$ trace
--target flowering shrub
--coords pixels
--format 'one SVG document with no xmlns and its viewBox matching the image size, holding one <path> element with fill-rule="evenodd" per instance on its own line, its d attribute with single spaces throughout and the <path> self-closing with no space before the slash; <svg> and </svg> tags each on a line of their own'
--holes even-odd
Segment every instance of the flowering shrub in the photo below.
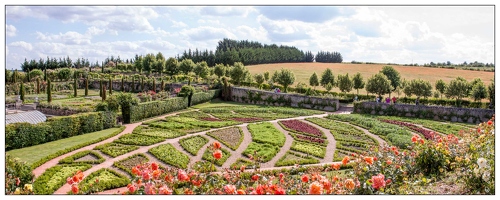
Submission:
<svg viewBox="0 0 500 200">
<path fill-rule="evenodd" d="M 433 138 L 432 142 L 427 142 L 417 136 L 416 135 L 412 137 L 412 142 L 416 144 L 415 149 L 418 153 L 415 161 L 418 168 L 426 175 L 434 175 L 439 176 L 443 175 L 444 171 L 451 169 L 450 163 L 454 162 L 455 154 L 456 145 L 458 144 L 458 138 L 451 134 L 446 137 L 442 137 L 438 135 L 431 132 Z"/>
<path fill-rule="evenodd" d="M 31 171 L 31 167 L 25 163 L 18 160 L 12 157 L 8 154 L 6 154 L 6 160 L 5 181 L 5 191 L 7 195 L 14 194 L 33 194 L 33 186 L 32 184 L 34 176 Z"/>
<path fill-rule="evenodd" d="M 485 123 L 481 123 L 477 129 L 473 131 L 469 131 L 468 133 L 462 132 L 459 133 L 461 138 L 458 144 L 462 146 L 457 153 L 459 156 L 455 157 L 462 167 L 460 173 L 460 179 L 464 181 L 468 193 L 473 194 L 495 194 L 495 134 L 494 115 L 491 120 Z M 459 155 L 464 155 L 463 157 Z"/>
</svg>

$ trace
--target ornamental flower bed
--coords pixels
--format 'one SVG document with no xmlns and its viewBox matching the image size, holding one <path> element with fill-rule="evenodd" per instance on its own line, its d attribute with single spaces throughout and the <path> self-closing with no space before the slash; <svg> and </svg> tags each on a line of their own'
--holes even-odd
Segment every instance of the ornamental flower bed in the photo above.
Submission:
<svg viewBox="0 0 500 200">
<path fill-rule="evenodd" d="M 182 147 L 188 152 L 194 156 L 196 156 L 199 150 L 207 143 L 208 143 L 208 139 L 202 136 L 191 136 L 193 137 L 183 138 L 179 141 L 179 142 Z"/>
<path fill-rule="evenodd" d="M 200 120 L 209 121 L 223 121 L 217 118 L 208 117 L 204 117 L 199 119 L 202 119 Z"/>
<path fill-rule="evenodd" d="M 423 135 L 427 140 L 432 139 L 435 137 L 435 133 L 433 131 L 427 130 L 410 123 L 393 120 L 383 119 L 380 120 L 383 122 L 393 124 L 404 127 L 408 127 L 408 128 L 417 132 Z"/>
<path fill-rule="evenodd" d="M 103 162 L 106 160 L 98 153 L 93 151 L 87 150 L 86 151 L 82 151 L 74 154 L 63 159 L 59 160 L 59 164 L 73 164 L 71 163 L 78 164 L 98 164 Z"/>
<path fill-rule="evenodd" d="M 186 168 L 190 161 L 190 160 L 189 156 L 179 151 L 171 144 L 164 144 L 153 148 L 149 149 L 148 153 L 149 152 L 157 158 L 162 161 L 168 164 L 176 167 L 185 169 Z"/>
<path fill-rule="evenodd" d="M 230 120 L 241 122 L 248 123 L 260 121 L 264 120 L 262 118 L 258 118 L 254 117 L 245 118 L 233 117 L 235 118 L 230 118 Z"/>
<path fill-rule="evenodd" d="M 280 121 L 281 124 L 285 126 L 285 127 L 294 131 L 306 133 L 319 137 L 323 137 L 323 133 L 318 129 L 306 123 L 302 122 L 298 120 L 288 120 L 284 121 Z"/>
<path fill-rule="evenodd" d="M 290 149 L 304 153 L 305 153 L 308 155 L 312 155 L 320 158 L 324 158 L 326 153 L 326 147 L 321 146 L 308 143 L 304 142 L 293 141 L 293 143 Z"/>
<path fill-rule="evenodd" d="M 112 143 L 108 143 L 97 146 L 93 149 L 98 150 L 99 150 L 103 153 L 112 157 L 116 157 L 127 153 L 136 150 L 140 148 L 137 146 L 131 145 L 127 145 L 111 142 Z"/>
<path fill-rule="evenodd" d="M 291 133 L 289 134 L 296 140 L 308 142 L 311 142 L 320 145 L 325 146 L 329 143 L 326 140 L 314 137 L 299 134 L 295 134 Z"/>
<path fill-rule="evenodd" d="M 126 172 L 132 176 L 134 176 L 134 175 L 131 170 L 134 167 L 141 164 L 146 163 L 150 160 L 143 154 L 141 153 L 137 154 L 135 154 L 127 158 L 113 163 L 113 167 L 114 166 Z"/>
<path fill-rule="evenodd" d="M 166 140 L 162 137 L 149 136 L 137 134 L 126 134 L 120 137 L 116 140 L 113 142 L 130 145 L 149 146 Z"/>
<path fill-rule="evenodd" d="M 69 165 L 58 165 L 48 169 L 41 175 L 37 178 L 33 184 L 33 190 L 35 194 L 52 194 L 58 189 L 66 183 L 66 178 L 70 176 L 78 171 L 83 171 L 88 169 L 92 166 L 88 164 L 79 165 L 77 164 L 73 164 Z"/>
<path fill-rule="evenodd" d="M 130 183 L 130 179 L 123 175 L 115 171 L 110 169 L 102 168 L 90 174 L 84 179 L 78 183 L 79 190 L 75 193 L 75 189 L 71 188 L 73 190 L 68 193 L 70 194 L 86 194 L 81 191 L 100 191 L 118 188 L 123 187 Z"/>
<path fill-rule="evenodd" d="M 243 140 L 244 138 L 242 131 L 240 127 L 231 127 L 223 129 L 222 129 L 209 132 L 206 134 L 208 135 L 222 143 L 228 147 L 233 150 L 236 150 L 239 146 Z"/>
</svg>

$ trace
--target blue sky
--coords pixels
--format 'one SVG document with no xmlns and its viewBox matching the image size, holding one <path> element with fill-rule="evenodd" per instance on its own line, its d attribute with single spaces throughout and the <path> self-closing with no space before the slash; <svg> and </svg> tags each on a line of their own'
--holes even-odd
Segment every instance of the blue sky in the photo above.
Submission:
<svg viewBox="0 0 500 200">
<path fill-rule="evenodd" d="M 162 52 L 166 57 L 172 57 L 188 49 L 215 50 L 218 41 L 224 38 L 257 41 L 266 44 L 272 43 L 295 46 L 304 51 L 338 51 L 343 55 L 344 61 L 351 61 L 405 63 L 451 62 L 458 63 L 476 61 L 494 63 L 494 6 L 319 6 L 75 6 L 10 6 L 5 7 L 5 21 L 6 67 L 16 69 L 25 60 L 54 57 L 88 58 L 91 62 L 100 61 L 111 55 L 119 56 L 123 59 L 131 58 L 136 54 L 142 54 Z"/>
</svg>

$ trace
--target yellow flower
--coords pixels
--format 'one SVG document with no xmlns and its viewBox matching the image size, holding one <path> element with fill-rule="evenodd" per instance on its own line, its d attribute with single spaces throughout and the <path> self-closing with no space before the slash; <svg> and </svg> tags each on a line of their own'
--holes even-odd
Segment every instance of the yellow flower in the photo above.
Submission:
<svg viewBox="0 0 500 200">
<path fill-rule="evenodd" d="M 25 184 L 24 186 L 24 190 L 29 190 L 27 191 L 32 192 L 33 189 L 32 184 Z"/>
<path fill-rule="evenodd" d="M 20 188 L 16 188 L 15 192 L 13 193 L 17 195 L 20 194 Z"/>
</svg>

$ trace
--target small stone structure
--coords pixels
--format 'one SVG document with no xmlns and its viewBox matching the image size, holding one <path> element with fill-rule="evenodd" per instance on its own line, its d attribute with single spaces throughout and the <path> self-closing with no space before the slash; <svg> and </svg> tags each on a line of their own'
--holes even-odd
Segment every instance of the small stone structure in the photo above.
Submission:
<svg viewBox="0 0 500 200">
<path fill-rule="evenodd" d="M 449 107 L 439 106 L 414 105 L 408 104 L 391 104 L 372 102 L 360 102 L 354 104 L 354 113 L 378 115 L 398 116 L 407 117 L 423 118 L 435 120 L 439 120 L 455 122 L 470 123 L 476 123 L 476 124 L 487 121 L 492 117 L 495 111 L 490 109 L 468 108 Z"/>
<path fill-rule="evenodd" d="M 326 111 L 337 111 L 340 105 L 339 103 L 339 99 L 324 98 L 318 97 L 312 97 L 298 94 L 280 93 L 276 93 L 268 91 L 259 90 L 247 88 L 231 87 L 231 96 L 233 101 L 246 103 L 266 105 L 287 106 L 303 108 L 323 110 Z"/>
</svg>

